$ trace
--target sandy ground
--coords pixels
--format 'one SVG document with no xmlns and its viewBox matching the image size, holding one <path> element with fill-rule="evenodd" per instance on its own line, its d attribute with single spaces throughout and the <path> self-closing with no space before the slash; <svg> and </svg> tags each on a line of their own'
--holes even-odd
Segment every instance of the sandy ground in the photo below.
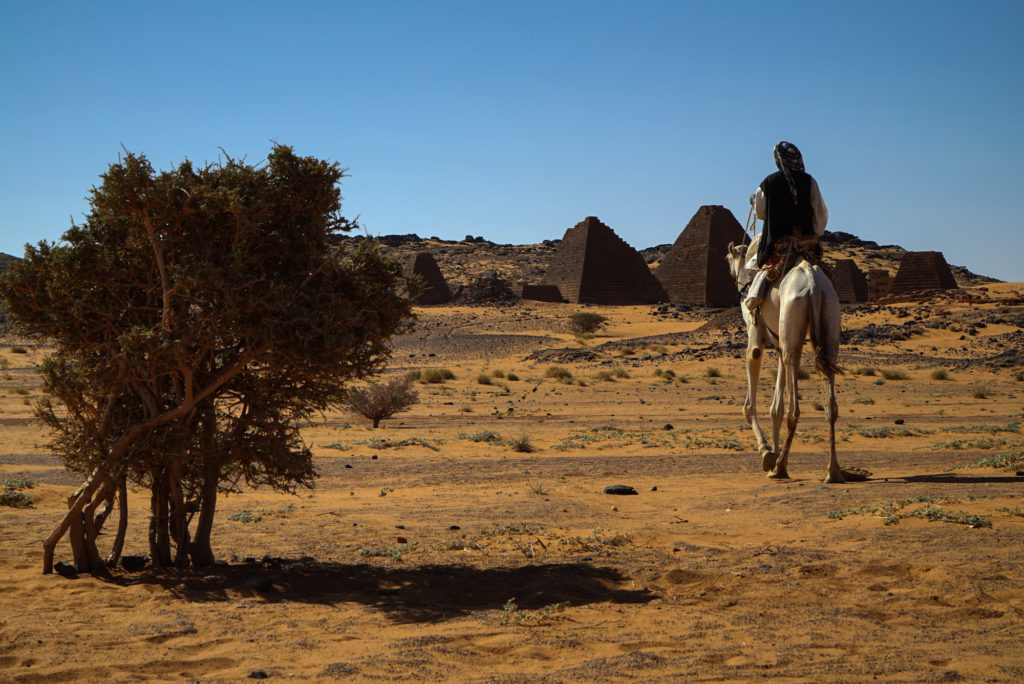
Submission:
<svg viewBox="0 0 1024 684">
<path fill-rule="evenodd" d="M 1023 472 L 986 467 L 949 468 L 1024 449 L 1021 365 L 984 361 L 1017 349 L 1023 284 L 992 285 L 964 296 L 847 308 L 843 327 L 920 325 L 922 332 L 890 343 L 885 334 L 844 347 L 838 430 L 840 462 L 872 471 L 868 481 L 825 486 L 827 428 L 814 375 L 802 385 L 802 417 L 787 482 L 765 479 L 743 413 L 742 334 L 698 329 L 711 314 L 673 314 L 654 307 L 589 307 L 611 318 L 607 328 L 583 347 L 565 328 L 570 305 L 421 309 L 418 330 L 397 342 L 392 373 L 447 367 L 457 379 L 418 387 L 422 403 L 373 431 L 365 420 L 339 412 L 304 430 L 321 475 L 316 488 L 291 497 L 260 490 L 221 499 L 213 547 L 224 563 L 204 572 L 120 572 L 111 580 L 41 574 L 41 541 L 53 528 L 78 480 L 46 452 L 28 405 L 40 392 L 33 368 L 46 350 L 6 340 L 0 357 L 0 480 L 31 479 L 31 508 L 0 507 L 0 681 L 240 681 L 255 675 L 302 680 L 594 681 L 678 679 L 684 681 L 1024 681 Z M 145 491 L 132 493 L 128 554 L 145 554 Z M 561 381 L 546 376 L 553 357 L 573 376 Z M 608 496 L 604 486 L 631 485 L 638 495 Z M 772 383 L 766 372 L 759 393 L 765 416 Z M 571 350 L 534 361 L 526 358 L 541 348 Z M 972 321 L 988 310 L 996 321 L 978 329 Z M 881 372 L 901 371 L 908 378 L 882 380 Z M 70 560 L 70 548 L 62 543 L 56 558 Z M 515 451 L 514 441 L 530 443 L 533 452 Z M 931 328 L 926 323 L 940 317 L 953 325 Z"/>
</svg>

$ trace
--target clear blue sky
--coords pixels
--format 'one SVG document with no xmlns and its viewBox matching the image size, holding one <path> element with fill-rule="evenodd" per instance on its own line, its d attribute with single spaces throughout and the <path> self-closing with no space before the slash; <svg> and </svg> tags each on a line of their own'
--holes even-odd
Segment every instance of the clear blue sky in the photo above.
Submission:
<svg viewBox="0 0 1024 684">
<path fill-rule="evenodd" d="M 700 204 L 723 204 L 744 222 L 749 193 L 774 168 L 770 149 L 781 138 L 799 145 L 831 211 L 829 228 L 913 250 L 941 249 L 949 262 L 1006 280 L 1024 281 L 1024 2 L 697 2 L 505 1 L 429 2 L 5 2 L 0 32 L 0 251 L 21 256 L 24 243 L 57 239 L 88 208 L 83 198 L 123 147 L 144 154 L 161 170 L 182 160 L 214 161 L 219 149 L 258 162 L 274 140 L 349 168 L 343 211 L 373 234 L 410 233 L 458 240 L 468 234 L 517 245 L 555 238 L 584 217 L 595 214 L 637 249 L 673 241 Z"/>
</svg>

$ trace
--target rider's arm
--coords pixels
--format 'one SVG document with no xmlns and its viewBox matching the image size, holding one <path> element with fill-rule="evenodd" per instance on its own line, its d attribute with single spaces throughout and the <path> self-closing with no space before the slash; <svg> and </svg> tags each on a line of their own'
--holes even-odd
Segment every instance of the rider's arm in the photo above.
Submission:
<svg viewBox="0 0 1024 684">
<path fill-rule="evenodd" d="M 814 233 L 819 236 L 823 235 L 828 221 L 828 211 L 816 182 L 812 177 L 810 193 L 811 205 L 814 211 Z"/>
<path fill-rule="evenodd" d="M 767 216 L 766 211 L 766 199 L 761 187 L 758 187 L 753 197 L 754 198 L 753 207 L 754 205 L 755 217 L 759 220 L 765 220 Z"/>
</svg>

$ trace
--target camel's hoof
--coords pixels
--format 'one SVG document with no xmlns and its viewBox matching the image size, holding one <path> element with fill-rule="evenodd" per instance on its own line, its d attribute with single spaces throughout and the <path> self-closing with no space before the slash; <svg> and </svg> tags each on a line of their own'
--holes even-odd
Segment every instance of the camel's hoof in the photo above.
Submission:
<svg viewBox="0 0 1024 684">
<path fill-rule="evenodd" d="M 790 479 L 790 478 L 786 469 L 780 469 L 775 468 L 768 474 L 768 478 L 773 479 Z"/>
<path fill-rule="evenodd" d="M 826 477 L 824 481 L 826 483 L 845 483 L 846 481 L 841 473 L 836 475 L 830 474 Z"/>
<path fill-rule="evenodd" d="M 776 464 L 779 455 L 777 452 L 769 451 L 764 451 L 762 454 L 762 467 L 764 472 L 772 471 Z"/>
</svg>

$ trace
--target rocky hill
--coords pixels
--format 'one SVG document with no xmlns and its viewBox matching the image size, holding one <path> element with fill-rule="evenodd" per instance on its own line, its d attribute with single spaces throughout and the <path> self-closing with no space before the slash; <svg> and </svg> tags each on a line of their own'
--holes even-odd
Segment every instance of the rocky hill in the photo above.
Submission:
<svg viewBox="0 0 1024 684">
<path fill-rule="evenodd" d="M 415 234 L 382 236 L 375 238 L 382 244 L 384 251 L 400 261 L 413 254 L 424 251 L 432 254 L 453 291 L 468 285 L 492 272 L 500 279 L 512 282 L 523 281 L 531 283 L 540 283 L 551 259 L 560 244 L 560 240 L 547 240 L 538 244 L 516 245 L 494 243 L 481 237 L 468 236 L 462 241 L 441 240 L 435 237 L 422 238 Z M 880 245 L 848 233 L 826 231 L 824 238 L 826 259 L 853 259 L 862 270 L 877 268 L 885 269 L 895 276 L 906 249 L 895 245 Z M 996 281 L 992 278 L 973 273 L 964 267 L 949 264 L 959 285 L 965 287 Z M 670 243 L 639 250 L 651 268 L 655 268 L 670 248 Z M 341 238 L 342 245 L 352 245 L 367 238 L 361 236 Z M 948 261 L 956 259 L 950 255 L 945 255 Z"/>
</svg>

